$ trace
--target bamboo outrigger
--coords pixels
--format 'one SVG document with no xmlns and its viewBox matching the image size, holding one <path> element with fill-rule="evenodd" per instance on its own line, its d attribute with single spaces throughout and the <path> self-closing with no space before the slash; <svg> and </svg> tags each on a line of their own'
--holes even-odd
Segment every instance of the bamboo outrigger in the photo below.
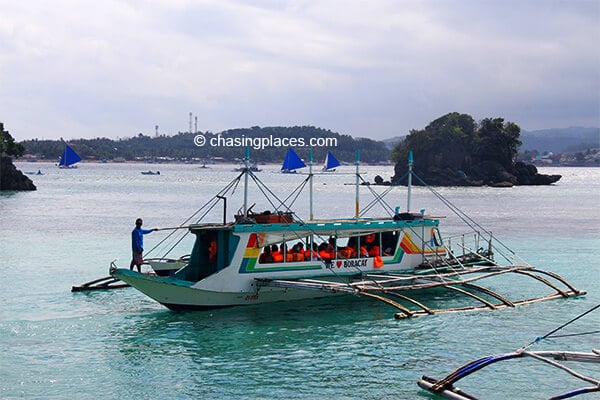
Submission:
<svg viewBox="0 0 600 400">
<path fill-rule="evenodd" d="M 442 273 L 436 273 L 432 270 L 418 271 L 405 274 L 377 274 L 357 275 L 354 280 L 345 284 L 341 283 L 312 279 L 283 280 L 279 279 L 257 279 L 258 286 L 316 290 L 334 293 L 345 293 L 367 297 L 384 302 L 400 310 L 394 317 L 398 319 L 452 312 L 482 310 L 486 309 L 495 310 L 547 300 L 570 297 L 585 294 L 585 291 L 578 290 L 561 277 L 548 271 L 540 270 L 530 266 L 514 267 L 505 267 L 499 265 L 487 266 L 473 266 L 467 265 L 454 268 L 452 272 Z M 505 296 L 473 282 L 493 276 L 511 273 L 525 275 L 541 281 L 557 292 L 533 298 L 509 301 Z M 433 309 L 411 297 L 406 293 L 421 291 L 435 288 L 439 288 L 453 291 L 466 297 L 475 300 L 477 304 L 460 307 Z M 555 279 L 555 284 L 540 275 L 547 275 Z M 558 285 L 565 286 L 561 289 Z"/>
<path fill-rule="evenodd" d="M 105 290 L 122 288 L 129 287 L 130 285 L 121 281 L 120 279 L 115 278 L 111 276 L 101 278 L 97 279 L 84 283 L 80 285 L 72 286 L 71 292 L 89 291 L 98 290 Z"/>
</svg>

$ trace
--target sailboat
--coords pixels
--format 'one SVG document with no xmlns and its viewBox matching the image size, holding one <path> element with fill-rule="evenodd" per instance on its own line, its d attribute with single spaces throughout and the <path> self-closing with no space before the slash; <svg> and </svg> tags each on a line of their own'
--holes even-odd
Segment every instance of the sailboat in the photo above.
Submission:
<svg viewBox="0 0 600 400">
<path fill-rule="evenodd" d="M 62 155 L 58 164 L 58 168 L 76 168 L 75 164 L 83 159 L 67 144 L 65 142 L 65 149 Z"/>
<path fill-rule="evenodd" d="M 323 172 L 334 172 L 336 167 L 340 166 L 340 163 L 334 156 L 330 151 L 328 151 L 325 159 L 323 169 L 322 167 Z"/>
<path fill-rule="evenodd" d="M 289 148 L 286 154 L 286 156 L 282 165 L 281 170 L 282 173 L 296 173 L 296 169 L 302 168 L 306 167 L 306 165 L 293 149 Z"/>
</svg>

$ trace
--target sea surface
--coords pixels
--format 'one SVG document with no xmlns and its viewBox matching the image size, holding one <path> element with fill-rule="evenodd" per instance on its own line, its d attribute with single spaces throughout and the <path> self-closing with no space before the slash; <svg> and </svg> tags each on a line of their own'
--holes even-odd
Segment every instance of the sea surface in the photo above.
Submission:
<svg viewBox="0 0 600 400">
<path fill-rule="evenodd" d="M 228 165 L 125 164 L 81 163 L 77 169 L 62 170 L 49 163 L 16 163 L 23 172 L 41 171 L 44 175 L 30 175 L 39 190 L 31 192 L 5 192 L 0 195 L 0 399 L 296 399 L 436 399 L 415 384 L 423 374 L 441 378 L 472 359 L 491 354 L 514 351 L 600 303 L 600 168 L 540 168 L 541 173 L 562 174 L 562 179 L 553 186 L 501 188 L 435 188 L 530 264 L 559 273 L 574 285 L 589 292 L 586 296 L 538 303 L 512 309 L 443 314 L 396 321 L 391 306 L 353 297 L 226 309 L 207 312 L 173 313 L 131 288 L 73 294 L 70 287 L 108 275 L 109 264 L 128 265 L 130 254 L 130 232 L 137 217 L 142 217 L 146 228 L 179 226 L 238 174 Z M 458 383 L 461 388 L 484 399 L 539 399 L 587 385 L 563 372 L 526 360 L 498 363 Z M 352 217 L 355 207 L 354 166 L 315 178 L 314 213 L 316 218 Z M 410 207 L 443 217 L 441 231 L 460 232 L 459 222 L 426 187 L 414 187 Z M 550 338 L 533 345 L 533 349 L 587 351 L 600 347 L 598 334 Z M 282 201 L 307 177 L 279 174 L 277 166 L 265 166 L 257 175 Z M 560 334 L 583 333 L 600 329 L 600 312 L 594 312 L 560 330 Z M 243 180 L 227 198 L 226 218 L 231 219 L 243 204 Z M 538 284 L 520 278 L 518 283 L 500 282 L 493 288 L 508 296 L 513 288 L 527 292 Z M 384 198 L 391 206 L 406 210 L 406 188 L 395 188 Z M 378 174 L 388 180 L 394 168 L 367 166 L 360 169 L 368 182 Z M 303 219 L 309 216 L 308 188 L 295 199 L 293 208 Z M 272 208 L 253 185 L 248 197 L 256 212 Z M 159 231 L 145 236 L 146 250 L 153 248 L 171 231 Z M 222 221 L 223 205 L 219 204 L 205 217 L 212 222 Z M 373 197 L 367 187 L 359 188 L 361 205 L 367 205 Z M 600 367 L 590 366 L 579 370 L 600 379 Z M 190 240 L 185 238 L 174 251 L 189 253 Z M 160 170 L 161 175 L 141 175 L 146 170 Z M 373 208 L 370 215 L 383 215 L 383 208 Z M 385 187 L 373 187 L 380 194 Z"/>
</svg>

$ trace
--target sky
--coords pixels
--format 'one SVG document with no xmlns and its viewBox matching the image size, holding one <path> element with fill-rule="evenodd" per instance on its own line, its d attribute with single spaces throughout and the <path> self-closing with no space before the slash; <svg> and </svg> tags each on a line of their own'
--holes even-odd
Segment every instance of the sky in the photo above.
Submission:
<svg viewBox="0 0 600 400">
<path fill-rule="evenodd" d="M 146 1 L 30 0 L 0 0 L 0 121 L 17 141 L 29 139 L 124 138 L 142 134 L 174 134 L 190 130 L 190 112 L 193 118 L 192 130 L 215 133 L 234 128 L 310 125 L 353 136 L 385 139 L 408 134 L 412 129 L 423 129 L 428 123 L 449 112 L 467 113 L 476 119 L 501 117 L 527 130 L 600 125 L 600 0 L 255 0 L 150 0 Z"/>
</svg>

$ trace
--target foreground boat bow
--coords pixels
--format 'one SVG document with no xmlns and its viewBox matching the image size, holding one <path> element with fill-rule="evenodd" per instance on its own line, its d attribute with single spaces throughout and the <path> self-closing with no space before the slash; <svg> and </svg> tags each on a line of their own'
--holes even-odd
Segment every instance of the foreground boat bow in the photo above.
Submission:
<svg viewBox="0 0 600 400">
<path fill-rule="evenodd" d="M 527 349 L 542 340 L 550 337 L 563 328 L 590 313 L 600 309 L 600 303 L 587 311 L 543 336 L 538 338 L 529 344 L 514 352 L 487 356 L 471 361 L 457 369 L 442 379 L 438 380 L 425 375 L 417 382 L 420 387 L 443 397 L 456 400 L 477 400 L 478 398 L 454 386 L 456 382 L 490 365 L 507 360 L 530 358 L 540 361 L 562 370 L 579 379 L 593 385 L 576 389 L 551 397 L 550 400 L 571 398 L 579 395 L 600 392 L 600 380 L 580 373 L 560 362 L 583 363 L 591 363 L 600 364 L 600 350 L 594 349 L 590 352 L 556 351 L 532 351 Z M 571 336 L 594 334 L 598 334 L 598 331 L 566 335 Z"/>
</svg>

